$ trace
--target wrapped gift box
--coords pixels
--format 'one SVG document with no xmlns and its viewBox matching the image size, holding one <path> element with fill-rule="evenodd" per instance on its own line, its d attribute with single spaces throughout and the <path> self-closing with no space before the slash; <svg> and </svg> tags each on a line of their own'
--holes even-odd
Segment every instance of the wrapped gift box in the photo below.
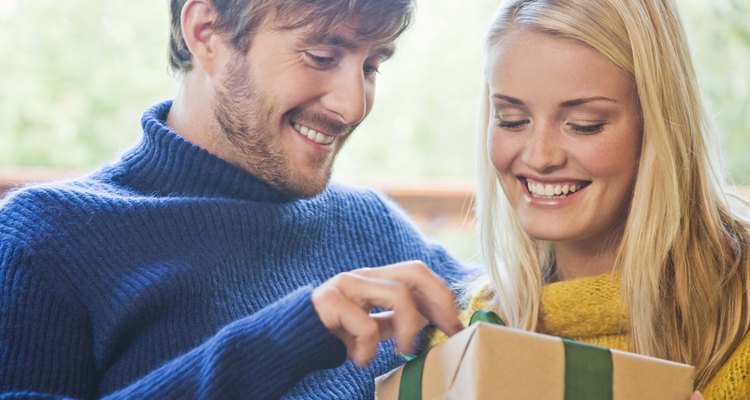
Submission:
<svg viewBox="0 0 750 400">
<path fill-rule="evenodd" d="M 687 365 L 612 349 L 589 345 L 553 336 L 522 331 L 480 321 L 448 339 L 417 359 L 376 379 L 376 399 L 462 399 L 565 400 L 657 400 L 688 400 L 693 392 L 693 367 Z"/>
</svg>

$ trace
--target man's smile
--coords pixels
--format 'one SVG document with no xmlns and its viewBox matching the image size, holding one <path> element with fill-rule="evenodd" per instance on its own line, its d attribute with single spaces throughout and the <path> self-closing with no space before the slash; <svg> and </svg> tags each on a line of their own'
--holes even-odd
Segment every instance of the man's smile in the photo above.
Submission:
<svg viewBox="0 0 750 400">
<path fill-rule="evenodd" d="M 334 136 L 327 135 L 308 127 L 300 124 L 296 122 L 292 122 L 292 126 L 296 132 L 310 140 L 318 144 L 325 145 L 331 144 L 335 141 L 336 137 Z"/>
</svg>

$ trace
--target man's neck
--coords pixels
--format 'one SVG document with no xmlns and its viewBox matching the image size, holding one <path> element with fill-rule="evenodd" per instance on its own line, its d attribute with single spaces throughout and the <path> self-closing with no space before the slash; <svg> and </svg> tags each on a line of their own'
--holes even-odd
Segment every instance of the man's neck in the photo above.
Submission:
<svg viewBox="0 0 750 400">
<path fill-rule="evenodd" d="M 191 73 L 187 73 L 174 100 L 167 117 L 167 124 L 170 129 L 189 142 L 228 162 L 233 163 L 232 157 L 225 150 L 229 148 L 223 135 L 218 135 L 218 129 L 214 121 L 212 101 L 212 94 L 209 83 L 204 76 Z"/>
</svg>

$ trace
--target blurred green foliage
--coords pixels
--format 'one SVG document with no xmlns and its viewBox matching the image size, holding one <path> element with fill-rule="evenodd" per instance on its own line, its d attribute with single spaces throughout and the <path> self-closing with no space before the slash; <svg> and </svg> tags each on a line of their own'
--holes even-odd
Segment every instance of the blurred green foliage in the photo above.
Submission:
<svg viewBox="0 0 750 400">
<path fill-rule="evenodd" d="M 177 84 L 167 71 L 166 52 L 168 29 L 167 2 L 148 0 L 0 0 L 0 168 L 29 167 L 88 168 L 112 159 L 139 139 L 139 118 L 144 107 L 174 94 Z M 422 177 L 444 177 L 472 179 L 474 166 L 474 141 L 482 59 L 481 44 L 484 29 L 499 0 L 421 0 L 415 26 L 406 33 L 393 60 L 382 65 L 374 111 L 342 151 L 334 173 L 344 179 Z M 732 183 L 750 185 L 750 101 L 750 6 L 746 0 L 679 0 L 693 47 L 699 79 L 711 112 L 722 132 L 722 147 Z"/>
<path fill-rule="evenodd" d="M 171 96 L 176 84 L 168 75 L 166 65 L 167 11 L 165 3 L 151 1 L 33 0 L 5 0 L 7 5 L 0 9 L 0 123 L 0 167 L 25 166 L 71 168 L 85 168 L 112 158 L 135 142 L 139 134 L 139 117 L 144 108 L 159 99 Z"/>
<path fill-rule="evenodd" d="M 719 131 L 724 164 L 729 182 L 744 186 L 750 186 L 750 3 L 746 0 L 716 0 L 708 2 L 701 0 L 680 0 L 684 17 L 689 27 L 688 32 L 699 82 L 710 113 Z"/>
<path fill-rule="evenodd" d="M 0 0 L 0 168 L 36 167 L 84 170 L 115 158 L 140 138 L 140 113 L 151 104 L 174 95 L 178 85 L 168 72 L 166 57 L 168 30 L 167 1 L 141 0 Z M 483 33 L 499 0 L 420 0 L 416 24 L 402 37 L 396 56 L 381 67 L 374 110 L 340 154 L 334 175 L 351 182 L 372 179 L 454 178 L 470 180 L 474 173 L 475 135 L 482 57 L 481 50 Z M 678 0 L 687 27 L 701 87 L 710 111 L 722 133 L 720 140 L 730 182 L 750 186 L 750 11 L 748 0 Z M 462 259 L 479 260 L 476 233 L 466 229 L 426 229 L 427 234 L 436 238 Z"/>
</svg>

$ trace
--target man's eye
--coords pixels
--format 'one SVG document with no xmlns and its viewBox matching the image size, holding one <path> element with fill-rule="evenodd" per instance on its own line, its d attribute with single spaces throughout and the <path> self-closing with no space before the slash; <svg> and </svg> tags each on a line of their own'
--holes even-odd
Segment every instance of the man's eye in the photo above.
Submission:
<svg viewBox="0 0 750 400">
<path fill-rule="evenodd" d="M 309 51 L 305 51 L 304 53 L 309 63 L 318 68 L 324 68 L 332 66 L 336 61 L 335 57 L 314 53 Z"/>
<path fill-rule="evenodd" d="M 363 68 L 363 69 L 365 76 L 371 76 L 377 74 L 379 71 L 378 66 L 373 65 L 369 65 L 365 64 Z"/>
</svg>

